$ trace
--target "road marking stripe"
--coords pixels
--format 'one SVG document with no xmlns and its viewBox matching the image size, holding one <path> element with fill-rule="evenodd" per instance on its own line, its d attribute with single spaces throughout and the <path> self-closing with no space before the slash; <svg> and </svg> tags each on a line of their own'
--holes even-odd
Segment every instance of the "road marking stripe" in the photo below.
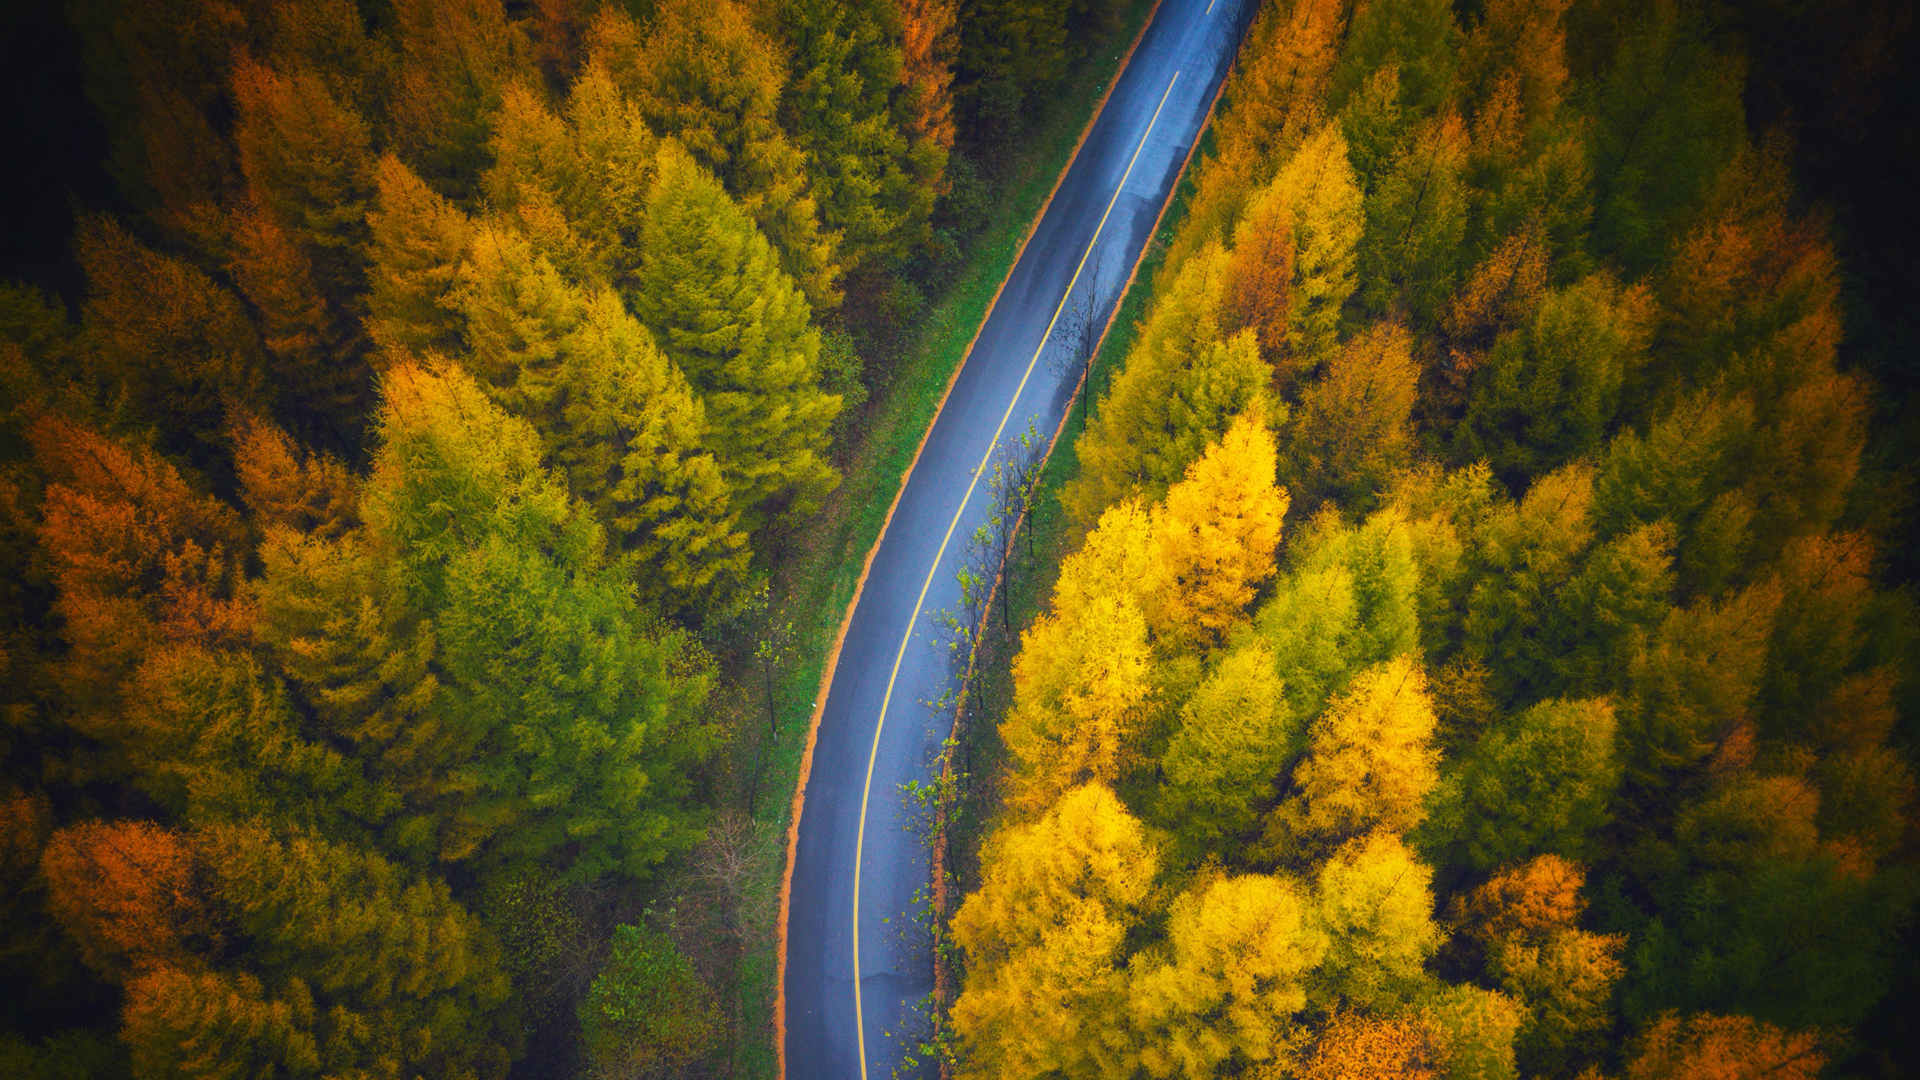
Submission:
<svg viewBox="0 0 1920 1080">
<path fill-rule="evenodd" d="M 864 831 L 877 752 L 898 673 L 930 587 L 971 496 L 987 466 L 1032 373 L 1128 179 L 1181 72 L 1176 70 L 1158 105 L 1061 298 L 1058 306 L 1006 409 L 994 435 L 948 527 L 921 588 L 893 664 L 876 726 L 864 782 L 857 834 L 853 882 L 852 923 L 853 982 L 856 1011 L 856 1030 L 861 1079 L 867 1080 L 867 1057 L 865 1047 L 859 922 L 861 874 L 864 845 Z"/>
</svg>

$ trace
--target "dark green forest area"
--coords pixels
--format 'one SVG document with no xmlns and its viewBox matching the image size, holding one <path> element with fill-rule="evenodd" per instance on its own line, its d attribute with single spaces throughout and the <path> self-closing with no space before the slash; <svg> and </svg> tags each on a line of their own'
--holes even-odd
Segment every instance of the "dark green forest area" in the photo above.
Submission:
<svg viewBox="0 0 1920 1080">
<path fill-rule="evenodd" d="M 956 745 L 957 816 L 979 847 L 955 857 L 948 1036 L 928 1043 L 955 1075 L 986 1077 L 1893 1077 L 1913 1074 L 1920 999 L 1913 920 L 1920 884 L 1914 769 L 1920 729 L 1920 628 L 1913 595 L 1914 95 L 1910 12 L 1901 6 L 1677 3 L 1666 0 L 1274 0 L 1254 23 L 1156 260 L 1146 301 L 1037 512 L 1052 559 L 1014 552 L 1007 571 L 1051 596 L 1021 631 L 980 663 L 983 730 Z"/>
<path fill-rule="evenodd" d="M 760 1076 L 770 1055 L 770 1002 L 742 982 L 772 939 L 761 896 L 774 850 L 761 808 L 786 804 L 769 764 L 795 632 L 774 586 L 812 553 L 809 530 L 855 466 L 926 316 L 1004 242 L 996 215 L 1050 151 L 1058 87 L 1113 43 L 1139 6 L 1076 2 L 596 0 L 81 0 L 9 7 L 3 18 L 9 147 L 0 330 L 0 1075 L 27 1077 Z"/>
</svg>

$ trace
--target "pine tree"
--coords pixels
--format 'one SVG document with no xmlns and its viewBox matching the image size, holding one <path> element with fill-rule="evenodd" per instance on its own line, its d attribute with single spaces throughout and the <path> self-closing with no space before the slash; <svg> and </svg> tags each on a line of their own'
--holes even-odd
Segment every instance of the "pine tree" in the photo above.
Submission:
<svg viewBox="0 0 1920 1080">
<path fill-rule="evenodd" d="M 502 0 L 395 0 L 393 36 L 399 55 L 390 115 L 394 149 L 410 167 L 446 197 L 463 202 L 476 194 L 479 177 L 488 164 L 492 117 L 509 85 L 536 80 L 529 45 L 520 24 L 507 18 Z"/>
<path fill-rule="evenodd" d="M 1701 202 L 1714 178 L 1744 145 L 1746 131 L 1739 62 L 1716 53 L 1707 43 L 1702 13 L 1686 3 L 1651 4 L 1626 28 L 1604 71 L 1590 89 L 1582 111 L 1591 117 L 1587 153 L 1593 163 L 1595 247 L 1620 259 L 1627 273 L 1635 275 L 1654 265 Z"/>
<path fill-rule="evenodd" d="M 1696 1014 L 1683 1017 L 1670 1013 L 1661 1015 L 1641 1034 L 1625 1075 L 1630 1080 L 1677 1080 L 1683 1076 L 1703 1080 L 1757 1080 L 1762 1077 L 1784 1080 L 1812 1080 L 1821 1074 L 1828 1060 L 1818 1033 L 1811 1032 L 1787 1032 L 1749 1017 Z"/>
<path fill-rule="evenodd" d="M 153 251 L 109 218 L 89 218 L 82 222 L 75 246 L 89 285 L 82 317 L 86 344 L 96 370 L 115 387 L 132 424 L 157 426 L 163 451 L 187 455 L 195 464 L 205 468 L 217 460 L 226 408 L 237 405 L 259 409 L 270 399 L 259 341 L 237 298 L 184 260 Z"/>
<path fill-rule="evenodd" d="M 1000 733 L 1017 764 L 1008 797 L 1009 804 L 1029 813 L 1046 808 L 1070 789 L 1089 781 L 1116 784 L 1133 755 L 1143 707 L 1150 693 L 1151 653 L 1138 591 L 1150 569 L 1148 516 L 1131 500 L 1107 511 L 1080 551 L 1063 561 L 1051 609 L 1022 634 L 1020 651 L 1013 662 L 1014 700 Z"/>
<path fill-rule="evenodd" d="M 401 160 L 391 153 L 381 156 L 374 173 L 378 194 L 376 207 L 367 214 L 372 237 L 368 333 L 385 354 L 375 359 L 384 367 L 433 349 L 447 354 L 458 348 L 465 328 L 449 300 L 473 230 L 467 216 L 431 188 Z"/>
<path fill-rule="evenodd" d="M 791 50 L 791 82 L 781 102 L 785 130 L 807 157 L 810 188 L 818 204 L 823 227 L 842 235 L 842 257 L 850 267 L 868 263 L 880 265 L 906 257 L 924 237 L 945 161 L 945 148 L 911 138 L 899 123 L 892 100 L 907 76 L 902 38 L 904 18 L 894 0 L 870 0 L 861 4 L 832 4 L 817 0 L 785 0 L 778 9 L 782 36 Z"/>
<path fill-rule="evenodd" d="M 1156 961 L 1135 960 L 1128 998 L 1141 1062 L 1151 1076 L 1208 1076 L 1232 1067 L 1277 1069 L 1289 1063 L 1301 1038 L 1295 1019 L 1307 1005 L 1307 983 L 1327 952 L 1327 939 L 1315 924 L 1312 900 L 1286 879 L 1253 875 L 1213 879 L 1174 899 L 1167 916 L 1170 956 Z"/>
<path fill-rule="evenodd" d="M 1419 372 L 1411 356 L 1411 337 L 1392 324 L 1379 324 L 1350 339 L 1328 362 L 1324 376 L 1303 389 L 1301 404 L 1286 432 L 1286 475 L 1309 508 L 1330 499 L 1348 507 L 1362 508 L 1410 458 L 1413 441 L 1412 415 Z"/>
<path fill-rule="evenodd" d="M 753 26 L 748 10 L 730 0 L 673 0 L 656 6 L 646 34 L 615 8 L 604 8 L 593 23 L 591 57 L 602 65 L 657 134 L 676 138 L 693 158 L 716 176 L 775 247 L 782 269 L 798 284 L 812 307 L 828 311 L 839 303 L 836 280 L 841 271 L 836 235 L 822 230 L 814 196 L 808 189 L 805 154 L 779 127 L 778 111 L 788 72 L 778 46 Z"/>
<path fill-rule="evenodd" d="M 363 533 L 331 543 L 279 533 L 262 552 L 269 573 L 262 590 L 278 658 L 310 706 L 402 800 L 386 841 L 396 849 L 456 860 L 524 862 L 550 858 L 584 877 L 611 870 L 638 875 L 693 836 L 693 819 L 683 800 L 686 768 L 707 752 L 708 728 L 696 719 L 708 678 L 681 635 L 643 620 L 621 567 L 604 561 L 600 526 L 541 465 L 541 442 L 529 425 L 504 413 L 458 368 L 433 372 L 397 367 L 386 377 L 380 453 L 363 499 Z"/>
<path fill-rule="evenodd" d="M 1422 827 L 1421 844 L 1436 865 L 1489 869 L 1540 854 L 1580 857 L 1588 845 L 1587 837 L 1605 823 L 1606 807 L 1619 781 L 1619 764 L 1613 749 L 1615 725 L 1613 707 L 1604 699 L 1542 701 L 1510 719 L 1497 724 L 1475 745 L 1453 773 L 1444 778 L 1431 803 L 1432 818 Z"/>
<path fill-rule="evenodd" d="M 1230 843 L 1253 826 L 1270 798 L 1270 786 L 1301 748 L 1303 727 L 1284 697 L 1270 647 L 1256 637 L 1252 643 L 1225 654 L 1180 710 L 1178 725 L 1160 762 L 1164 780 L 1157 812 L 1158 821 L 1175 833 L 1185 849 L 1232 854 Z"/>
<path fill-rule="evenodd" d="M 971 1076 L 1103 1075 L 1126 1042 L 1126 977 L 1123 948 L 1128 930 L 1138 921 L 1156 870 L 1157 857 L 1141 826 L 1107 788 L 1093 783 L 1067 792 L 1043 817 L 1029 825 L 1011 825 L 987 841 L 980 888 L 965 899 L 953 922 L 954 941 L 967 953 L 968 979 L 952 1010 L 954 1026 L 971 1048 Z"/>
<path fill-rule="evenodd" d="M 1168 249 L 1158 280 L 1168 281 L 1187 260 L 1208 244 L 1232 241 L 1244 208 L 1323 122 L 1322 96 L 1338 53 L 1338 41 L 1345 26 L 1346 6 L 1331 0 L 1295 0 L 1291 4 L 1264 6 L 1253 24 L 1229 77 L 1211 128 L 1215 154 L 1201 159 L 1185 220 Z"/>
<path fill-rule="evenodd" d="M 188 840 L 175 832 L 143 822 L 85 822 L 54 832 L 41 856 L 41 869 L 47 885 L 48 910 L 78 947 L 81 959 L 98 974 L 119 982 L 140 971 L 181 960 L 212 927 L 196 889 L 196 857 Z"/>
<path fill-rule="evenodd" d="M 1148 620 L 1155 635 L 1170 642 L 1209 645 L 1222 639 L 1241 619 L 1258 586 L 1274 574 L 1273 553 L 1287 505 L 1287 492 L 1274 486 L 1275 455 L 1273 438 L 1256 410 L 1236 417 L 1219 442 L 1210 445 L 1150 513 L 1152 534 L 1147 555 L 1157 574 L 1152 593 L 1144 598 Z"/>
<path fill-rule="evenodd" d="M 1486 954 L 1488 976 L 1528 1010 L 1515 1053 L 1524 1071 L 1572 1073 L 1603 1047 L 1613 986 L 1624 970 L 1619 957 L 1626 943 L 1624 936 L 1596 934 L 1574 928 L 1585 903 L 1579 896 L 1585 870 L 1554 855 L 1544 855 L 1500 873 L 1467 896 L 1455 913 Z"/>
<path fill-rule="evenodd" d="M 1401 833 L 1419 824 L 1425 814 L 1424 800 L 1436 781 L 1437 750 L 1432 747 L 1434 719 L 1423 672 L 1412 658 L 1403 657 L 1367 670 L 1309 728 L 1307 757 L 1294 771 L 1291 796 L 1270 817 L 1268 843 L 1287 858 L 1308 857 L 1378 828 Z"/>
<path fill-rule="evenodd" d="M 1368 0 L 1357 7 L 1327 93 L 1329 109 L 1337 112 L 1373 72 L 1390 62 L 1400 67 L 1400 107 L 1417 117 L 1430 114 L 1454 97 L 1458 31 L 1454 24 L 1452 6 L 1438 0 Z"/>
<path fill-rule="evenodd" d="M 781 509 L 797 517 L 810 511 L 838 482 L 839 476 L 824 459 L 828 428 L 841 400 L 819 388 L 820 333 L 810 325 L 811 312 L 804 296 L 779 266 L 765 238 L 705 170 L 670 142 L 662 144 L 657 186 L 649 198 L 636 313 L 656 332 L 667 355 L 683 371 L 707 407 L 708 439 L 745 522 L 759 524 Z"/>
<path fill-rule="evenodd" d="M 1485 460 L 1503 477 L 1535 476 L 1598 450 L 1619 411 L 1624 384 L 1636 374 L 1649 333 L 1649 298 L 1643 290 L 1623 290 L 1597 274 L 1568 289 L 1550 293 L 1540 301 L 1530 326 L 1501 336 L 1473 381 L 1472 398 L 1459 432 L 1462 448 L 1471 456 Z"/>
<path fill-rule="evenodd" d="M 1417 998 L 1429 980 L 1422 967 L 1440 943 L 1440 934 L 1432 920 L 1431 871 L 1418 861 L 1395 834 L 1383 828 L 1344 844 L 1319 868 L 1315 880 L 1320 925 L 1329 943 L 1327 958 L 1310 985 L 1309 1002 L 1319 1010 L 1342 1005 L 1384 1012 Z"/>
<path fill-rule="evenodd" d="M 1468 221 L 1468 191 L 1463 176 L 1468 148 L 1466 129 L 1455 113 L 1447 112 L 1417 126 L 1394 156 L 1365 200 L 1366 229 L 1357 250 L 1358 278 L 1366 287 L 1361 297 L 1370 313 L 1404 322 L 1423 332 L 1436 325 L 1447 299 L 1457 290 L 1461 249 Z"/>
<path fill-rule="evenodd" d="M 1115 375 L 1078 447 L 1082 470 L 1062 496 L 1076 520 L 1091 522 L 1107 507 L 1133 493 L 1157 500 L 1241 412 L 1266 408 L 1268 375 L 1251 332 L 1223 339 L 1217 315 L 1226 279 L 1227 254 L 1213 247 L 1187 264 L 1169 290 L 1160 294 L 1123 368 Z"/>
<path fill-rule="evenodd" d="M 257 615 L 241 576 L 246 540 L 238 516 L 217 500 L 193 490 L 174 467 L 151 449 L 127 447 L 51 417 L 42 417 L 28 432 L 47 483 L 38 534 L 57 592 L 54 605 L 68 649 L 53 673 L 72 711 L 67 720 L 82 732 L 101 739 L 115 768 L 137 767 L 138 750 L 115 737 L 125 682 L 150 650 L 168 641 L 227 647 L 244 644 L 252 634 Z"/>
</svg>

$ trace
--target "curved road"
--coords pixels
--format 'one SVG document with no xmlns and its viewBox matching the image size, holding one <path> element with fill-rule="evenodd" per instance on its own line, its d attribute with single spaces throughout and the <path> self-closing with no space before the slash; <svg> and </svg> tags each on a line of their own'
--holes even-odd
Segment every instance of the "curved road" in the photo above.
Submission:
<svg viewBox="0 0 1920 1080">
<path fill-rule="evenodd" d="M 927 439 L 879 545 L 844 640 L 819 724 L 799 822 L 786 929 L 786 1076 L 791 1080 L 889 1079 L 901 1057 L 914 1006 L 933 988 L 930 949 L 904 935 L 915 894 L 929 883 L 925 851 L 906 827 L 900 785 L 927 776 L 950 719 L 927 708 L 954 680 L 950 656 L 928 613 L 957 607 L 965 542 L 985 515 L 988 495 L 978 472 L 996 444 L 1034 424 L 1045 434 L 1055 430 L 1076 380 L 1049 362 L 1065 327 L 1054 327 L 1070 287 L 1082 298 L 1095 280 L 1106 284 L 1094 304 L 1102 325 L 1169 195 L 1230 61 L 1251 0 L 1163 0 L 991 310 Z"/>
</svg>

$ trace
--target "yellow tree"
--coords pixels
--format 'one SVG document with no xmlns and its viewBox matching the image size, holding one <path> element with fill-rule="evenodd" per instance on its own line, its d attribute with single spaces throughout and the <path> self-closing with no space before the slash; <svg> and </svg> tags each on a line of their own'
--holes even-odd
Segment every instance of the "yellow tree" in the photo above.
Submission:
<svg viewBox="0 0 1920 1080">
<path fill-rule="evenodd" d="M 953 920 L 954 938 L 967 955 L 967 982 L 952 1007 L 953 1024 L 971 1048 L 966 1075 L 995 1078 L 1110 1075 L 1115 1055 L 1126 1050 L 1126 973 L 1123 965 L 1126 934 L 1139 919 L 1156 871 L 1156 856 L 1141 825 L 1106 787 L 1091 783 L 1066 793 L 1044 816 L 1029 825 L 1012 824 L 986 842 L 980 889 L 968 896 Z"/>
<path fill-rule="evenodd" d="M 1229 242 L 1246 201 L 1267 183 L 1322 119 L 1322 97 L 1336 58 L 1348 8 L 1338 0 L 1295 0 L 1291 3 L 1264 6 L 1249 33 L 1227 83 L 1212 131 L 1217 154 L 1204 158 L 1197 172 L 1197 188 L 1188 207 L 1186 220 L 1170 247 L 1162 271 L 1169 276 L 1209 243 Z"/>
<path fill-rule="evenodd" d="M 430 187 L 404 162 L 390 152 L 379 159 L 373 172 L 378 195 L 368 217 L 372 239 L 372 264 L 369 271 L 368 334 L 384 353 L 375 359 L 382 367 L 430 349 L 448 352 L 458 349 L 465 326 L 450 300 L 473 229 L 466 215 Z"/>
<path fill-rule="evenodd" d="M 1001 736 L 1017 763 L 1008 797 L 1010 804 L 1031 814 L 1049 806 L 1070 788 L 1089 781 L 1115 784 L 1126 765 L 1150 685 L 1151 654 L 1137 590 L 1150 572 L 1148 515 L 1131 500 L 1107 511 L 1080 551 L 1063 561 L 1051 609 L 1022 634 L 1021 649 L 1014 662 L 1014 703 L 1001 727 Z"/>
<path fill-rule="evenodd" d="M 1310 727 L 1308 755 L 1293 774 L 1293 794 L 1275 812 L 1269 823 L 1270 840 L 1295 848 L 1293 857 L 1310 856 L 1377 828 L 1401 833 L 1418 825 L 1425 815 L 1424 800 L 1436 781 L 1439 753 L 1433 742 L 1435 718 L 1427 693 L 1424 671 L 1412 656 L 1403 656 L 1363 671 Z"/>
<path fill-rule="evenodd" d="M 1237 416 L 1220 441 L 1211 445 L 1150 513 L 1149 559 L 1156 577 L 1145 600 L 1150 628 L 1173 647 L 1190 642 L 1210 647 L 1242 620 L 1256 588 L 1275 573 L 1274 552 L 1289 499 L 1285 491 L 1275 486 L 1275 442 L 1258 409 Z"/>
<path fill-rule="evenodd" d="M 1330 1009 L 1342 1004 L 1374 1011 L 1388 1011 L 1417 997 L 1430 980 L 1422 968 L 1442 938 L 1432 919 L 1431 873 L 1394 833 L 1381 829 L 1343 845 L 1319 869 L 1316 876 L 1319 923 L 1328 938 L 1328 953 L 1310 988 L 1310 1000 L 1317 1008 Z"/>
<path fill-rule="evenodd" d="M 1161 291 L 1122 370 L 1117 373 L 1077 446 L 1082 472 L 1067 487 L 1062 498 L 1077 521 L 1092 523 L 1111 504 L 1136 493 L 1154 500 L 1181 477 L 1208 444 L 1218 440 L 1236 415 L 1267 402 L 1269 377 L 1252 333 L 1246 331 L 1227 339 L 1217 316 L 1226 279 L 1227 254 L 1214 246 L 1189 262 L 1168 288 Z"/>
<path fill-rule="evenodd" d="M 1135 958 L 1128 1002 L 1140 1061 L 1150 1076 L 1215 1077 L 1230 1067 L 1270 1069 L 1286 1065 L 1304 1038 L 1294 1021 L 1307 1005 L 1307 980 L 1326 955 L 1327 941 L 1316 923 L 1312 902 L 1294 883 L 1281 878 L 1253 875 L 1211 880 L 1174 899 L 1168 914 L 1168 941 L 1164 956 Z"/>
</svg>

